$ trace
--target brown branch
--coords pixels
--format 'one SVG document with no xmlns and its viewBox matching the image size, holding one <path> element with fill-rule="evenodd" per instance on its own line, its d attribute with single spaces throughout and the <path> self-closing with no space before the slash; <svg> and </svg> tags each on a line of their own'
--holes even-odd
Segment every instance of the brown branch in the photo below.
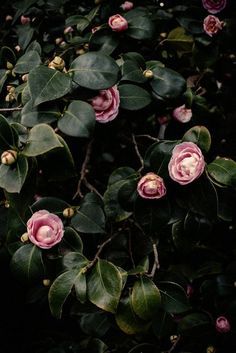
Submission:
<svg viewBox="0 0 236 353">
<path fill-rule="evenodd" d="M 86 177 L 84 177 L 83 181 L 85 185 L 90 191 L 96 193 L 102 200 L 103 198 L 103 197 L 95 187 L 90 183 L 88 181 Z"/>
<path fill-rule="evenodd" d="M 160 140 L 159 139 L 152 136 L 150 135 L 145 134 L 141 135 L 136 135 L 136 137 L 140 137 L 141 139 L 141 137 L 150 139 L 151 140 L 156 142 L 160 142 Z"/>
<path fill-rule="evenodd" d="M 153 242 L 153 246 L 154 260 L 153 266 L 150 274 L 147 275 L 148 277 L 153 278 L 155 276 L 156 270 L 158 270 L 160 268 L 159 257 L 157 248 L 157 244 Z"/>
<path fill-rule="evenodd" d="M 24 108 L 20 107 L 14 107 L 12 108 L 0 108 L 0 112 L 7 112 L 20 111 Z"/>
<path fill-rule="evenodd" d="M 84 195 L 81 190 L 81 186 L 85 179 L 87 172 L 88 174 L 88 169 L 87 169 L 90 159 L 92 151 L 93 138 L 88 144 L 87 146 L 85 158 L 81 168 L 80 174 L 80 178 L 78 182 L 76 193 L 74 194 L 73 199 L 74 199 L 79 195 L 82 199 Z"/>
<path fill-rule="evenodd" d="M 134 134 L 132 134 L 132 139 L 136 153 L 140 161 L 141 166 L 138 171 L 140 172 L 144 167 L 144 161 L 139 151 L 138 145 L 137 144 L 136 139 Z"/>
</svg>

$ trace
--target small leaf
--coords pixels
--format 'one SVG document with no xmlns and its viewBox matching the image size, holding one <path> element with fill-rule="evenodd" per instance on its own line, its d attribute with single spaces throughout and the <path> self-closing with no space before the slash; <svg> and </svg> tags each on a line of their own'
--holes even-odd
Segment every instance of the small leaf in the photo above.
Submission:
<svg viewBox="0 0 236 353">
<path fill-rule="evenodd" d="M 11 261 L 11 269 L 17 277 L 23 280 L 27 280 L 29 281 L 37 279 L 42 278 L 44 273 L 44 267 L 42 259 L 42 253 L 40 249 L 36 246 L 31 244 L 26 244 L 19 248 L 14 254 Z"/>
<path fill-rule="evenodd" d="M 49 125 L 45 124 L 39 124 L 35 126 L 30 130 L 26 146 L 25 147 L 22 152 L 25 156 L 31 157 L 40 155 L 58 147 L 63 147 L 54 131 Z"/>
<path fill-rule="evenodd" d="M 120 297 L 122 288 L 122 277 L 119 271 L 116 266 L 109 262 L 104 260 L 99 259 L 88 277 L 88 283 L 87 281 L 88 289 L 88 299 L 94 304 L 100 308 L 104 310 L 112 313 L 116 312 L 117 306 L 119 302 Z"/>
<path fill-rule="evenodd" d="M 235 187 L 236 185 L 236 162 L 231 159 L 225 158 L 217 158 L 211 163 L 207 166 L 207 170 L 209 174 L 210 177 L 212 178 L 213 182 L 216 182 L 223 186 Z"/>
<path fill-rule="evenodd" d="M 184 135 L 182 139 L 182 141 L 189 141 L 194 143 L 198 145 L 200 149 L 204 152 L 208 152 L 211 146 L 211 136 L 209 131 L 206 127 L 202 126 L 194 126 L 194 127 L 187 131 Z"/>
<path fill-rule="evenodd" d="M 94 110 L 91 105 L 85 102 L 81 101 L 72 101 L 69 105 L 67 109 L 59 120 L 58 123 L 58 128 L 67 135 L 77 137 L 90 137 L 93 131 L 95 124 L 95 114 Z"/>
<path fill-rule="evenodd" d="M 7 120 L 4 116 L 0 114 L 0 151 L 2 152 L 8 149 L 13 147 L 15 143 L 14 138 L 13 131 L 10 125 Z"/>
<path fill-rule="evenodd" d="M 10 166 L 2 164 L 0 166 L 0 186 L 8 192 L 11 193 L 20 193 L 22 187 L 25 181 L 28 171 L 28 163 L 27 158 L 21 155 L 18 155 L 18 157 L 16 161 L 13 165 Z"/>
<path fill-rule="evenodd" d="M 64 234 L 61 245 L 62 248 L 66 247 L 66 249 L 70 249 L 70 250 L 83 253 L 83 243 L 79 235 L 74 229 L 70 227 L 66 227 L 64 233 Z"/>
<path fill-rule="evenodd" d="M 148 91 L 138 86 L 130 84 L 123 84 L 119 86 L 120 98 L 120 104 L 121 108 L 129 110 L 137 110 L 141 109 L 145 107 L 151 103 L 152 99 Z"/>
<path fill-rule="evenodd" d="M 174 314 L 179 314 L 184 312 L 190 309 L 190 306 L 185 292 L 183 288 L 179 285 L 173 282 L 160 282 L 159 287 L 161 294 L 163 308 L 169 313 Z"/>
<path fill-rule="evenodd" d="M 123 65 L 122 68 L 122 81 L 129 81 L 139 83 L 143 83 L 147 81 L 148 80 L 144 77 L 143 72 L 139 65 L 136 61 L 128 60 L 126 60 Z"/>
<path fill-rule="evenodd" d="M 136 281 L 133 287 L 131 298 L 132 302 L 132 306 L 135 313 L 137 315 L 142 319 L 147 320 L 151 319 L 158 311 L 160 307 L 161 300 L 161 296 L 159 291 L 155 284 L 150 279 L 145 277 L 141 277 L 138 281 Z"/>
<path fill-rule="evenodd" d="M 41 103 L 57 99 L 64 96 L 70 91 L 71 87 L 71 79 L 69 75 L 42 65 L 40 65 L 32 70 L 29 74 L 28 82 L 31 96 L 35 106 Z"/>
<path fill-rule="evenodd" d="M 90 52 L 76 58 L 72 63 L 69 71 L 72 75 L 73 80 L 78 84 L 83 87 L 96 90 L 106 89 L 112 86 L 117 82 L 118 78 L 119 68 L 114 59 L 104 54 L 96 52 Z"/>
</svg>

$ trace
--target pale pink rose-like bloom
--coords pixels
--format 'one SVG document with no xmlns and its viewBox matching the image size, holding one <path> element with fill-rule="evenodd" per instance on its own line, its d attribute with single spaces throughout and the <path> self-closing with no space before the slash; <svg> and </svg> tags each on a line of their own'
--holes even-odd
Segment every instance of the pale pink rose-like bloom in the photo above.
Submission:
<svg viewBox="0 0 236 353">
<path fill-rule="evenodd" d="M 27 223 L 27 231 L 30 241 L 37 246 L 43 249 L 49 249 L 55 245 L 60 242 L 64 234 L 63 224 L 60 218 L 56 215 L 49 212 L 45 210 L 41 210 L 34 213 Z"/>
<path fill-rule="evenodd" d="M 222 30 L 224 23 L 223 21 L 219 21 L 221 20 L 217 17 L 212 15 L 208 15 L 204 20 L 203 24 L 203 28 L 206 34 L 207 34 L 212 37 L 213 35 L 217 34 L 219 30 Z"/>
<path fill-rule="evenodd" d="M 227 0 L 202 0 L 203 7 L 210 13 L 213 14 L 215 14 L 221 11 L 225 8 L 227 4 Z"/>
<path fill-rule="evenodd" d="M 31 19 L 30 21 L 30 18 L 22 15 L 20 19 L 22 25 L 26 25 L 26 24 L 30 23 Z"/>
<path fill-rule="evenodd" d="M 110 27 L 113 31 L 118 32 L 125 31 L 128 27 L 128 23 L 126 19 L 120 15 L 118 14 L 117 14 L 110 17 L 108 23 Z"/>
<path fill-rule="evenodd" d="M 150 172 L 143 176 L 138 183 L 137 187 L 137 191 L 139 195 L 143 198 L 148 199 L 159 199 L 163 197 L 166 193 L 166 188 L 164 182 L 162 178 L 156 174 L 152 172 Z"/>
<path fill-rule="evenodd" d="M 125 1 L 120 7 L 125 11 L 128 11 L 132 9 L 134 5 L 133 3 L 129 1 Z"/>
<path fill-rule="evenodd" d="M 221 333 L 225 333 L 230 331 L 231 329 L 230 323 L 229 322 L 227 318 L 223 316 L 221 316 L 216 319 L 216 321 L 215 326 L 217 331 Z"/>
<path fill-rule="evenodd" d="M 182 123 L 186 123 L 190 121 L 192 117 L 192 110 L 187 108 L 186 108 L 185 104 L 183 105 L 178 107 L 174 109 L 172 114 L 174 118 L 178 121 Z"/>
<path fill-rule="evenodd" d="M 117 117 L 119 111 L 120 97 L 119 92 L 116 85 L 112 87 L 105 90 L 101 90 L 98 95 L 91 100 L 91 103 L 95 111 L 96 118 L 96 122 L 97 121 L 101 123 L 106 123 L 113 120 Z"/>
<path fill-rule="evenodd" d="M 205 167 L 205 163 L 204 158 L 200 149 L 197 145 L 192 142 L 184 142 L 175 146 L 173 150 L 172 155 L 168 167 L 170 178 L 175 181 L 181 185 L 185 185 L 191 183 L 196 179 L 200 177 L 203 172 Z"/>
</svg>

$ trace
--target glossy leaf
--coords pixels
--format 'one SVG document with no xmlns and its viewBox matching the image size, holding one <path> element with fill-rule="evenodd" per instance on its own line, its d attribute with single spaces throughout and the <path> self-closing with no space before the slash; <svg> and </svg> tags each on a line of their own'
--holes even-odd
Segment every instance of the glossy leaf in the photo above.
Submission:
<svg viewBox="0 0 236 353">
<path fill-rule="evenodd" d="M 200 149 L 204 152 L 208 152 L 211 146 L 211 136 L 209 131 L 206 127 L 202 126 L 194 126 L 194 127 L 187 131 L 184 135 L 182 139 L 184 141 L 189 141 L 194 143 L 198 145 Z"/>
<path fill-rule="evenodd" d="M 131 110 L 137 110 L 141 109 L 145 107 L 151 103 L 152 99 L 148 91 L 138 86 L 130 84 L 123 84 L 119 86 L 120 98 L 120 107 L 124 109 Z"/>
<path fill-rule="evenodd" d="M 154 36 L 155 27 L 153 23 L 149 17 L 145 16 L 136 16 L 129 19 L 128 20 L 128 29 L 126 30 L 126 34 L 132 38 L 140 40 L 145 40 L 150 39 Z"/>
<path fill-rule="evenodd" d="M 54 104 L 45 104 L 34 107 L 33 108 L 33 103 L 32 101 L 28 101 L 24 106 L 21 113 L 21 122 L 24 126 L 31 127 L 41 123 L 45 123 L 49 124 L 57 120 L 61 115 L 61 114 L 58 107 Z"/>
<path fill-rule="evenodd" d="M 80 270 L 86 266 L 89 262 L 87 258 L 78 251 L 79 252 L 70 252 L 66 254 L 65 255 L 63 258 L 63 266 L 68 270 L 72 270 L 76 269 Z"/>
<path fill-rule="evenodd" d="M 28 170 L 28 163 L 27 158 L 21 155 L 19 155 L 16 161 L 13 165 L 10 166 L 2 164 L 0 166 L 0 186 L 8 192 L 11 193 L 20 193 L 20 192 L 25 181 L 27 176 Z"/>
<path fill-rule="evenodd" d="M 0 151 L 2 151 L 2 152 L 8 149 L 13 147 L 15 143 L 14 138 L 13 132 L 11 127 L 7 120 L 4 116 L 0 114 Z"/>
<path fill-rule="evenodd" d="M 39 53 L 35 50 L 30 50 L 20 57 L 16 64 L 14 68 L 14 72 L 21 74 L 27 73 L 29 72 L 41 64 L 41 59 Z"/>
<path fill-rule="evenodd" d="M 179 285 L 173 282 L 163 282 L 161 283 L 160 283 L 159 287 L 161 294 L 163 308 L 169 313 L 174 314 L 179 314 L 184 312 L 190 309 L 190 306 L 185 292 L 183 288 Z"/>
<path fill-rule="evenodd" d="M 207 166 L 207 170 L 209 174 L 213 181 L 214 182 L 218 183 L 223 186 L 231 186 L 235 187 L 236 185 L 236 162 L 231 159 L 225 158 L 217 158 Z"/>
<path fill-rule="evenodd" d="M 66 227 L 64 233 L 63 239 L 63 243 L 61 244 L 62 248 L 66 247 L 66 249 L 69 249 L 73 251 L 80 252 L 82 253 L 83 251 L 83 243 L 80 236 L 79 235 L 74 229 L 70 227 Z"/>
</svg>

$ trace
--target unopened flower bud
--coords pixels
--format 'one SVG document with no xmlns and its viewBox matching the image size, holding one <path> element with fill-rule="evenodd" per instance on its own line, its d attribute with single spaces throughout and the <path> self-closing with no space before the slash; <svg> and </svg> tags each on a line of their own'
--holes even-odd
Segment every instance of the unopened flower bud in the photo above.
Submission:
<svg viewBox="0 0 236 353">
<path fill-rule="evenodd" d="M 87 43 L 85 43 L 83 47 L 84 47 L 85 50 L 88 50 L 89 48 L 89 44 Z"/>
<path fill-rule="evenodd" d="M 15 45 L 15 49 L 18 53 L 21 49 L 21 48 L 18 44 L 16 47 Z"/>
<path fill-rule="evenodd" d="M 67 208 L 63 210 L 63 215 L 65 218 L 69 218 L 73 217 L 74 213 L 74 212 L 73 208 Z"/>
<path fill-rule="evenodd" d="M 13 65 L 13 64 L 7 61 L 6 66 L 8 70 L 12 70 L 14 66 Z"/>
<path fill-rule="evenodd" d="M 206 353 L 215 353 L 216 351 L 215 347 L 211 346 L 209 346 L 208 348 L 207 346 Z"/>
<path fill-rule="evenodd" d="M 82 55 L 86 53 L 86 51 L 82 48 L 78 49 L 76 51 L 77 56 L 78 55 Z"/>
<path fill-rule="evenodd" d="M 225 333 L 231 330 L 231 327 L 229 322 L 227 318 L 223 316 L 221 316 L 216 319 L 215 327 L 216 325 L 216 330 L 221 333 Z"/>
<path fill-rule="evenodd" d="M 7 150 L 3 152 L 1 156 L 1 163 L 7 165 L 11 165 L 16 162 L 17 156 L 17 152 L 13 150 Z"/>
<path fill-rule="evenodd" d="M 55 39 L 55 44 L 59 45 L 63 40 L 63 38 L 61 37 L 59 37 Z"/>
<path fill-rule="evenodd" d="M 170 342 L 173 344 L 177 341 L 178 337 L 177 335 L 171 335 L 170 338 Z"/>
<path fill-rule="evenodd" d="M 149 79 L 153 78 L 154 75 L 152 70 L 148 69 L 143 72 L 144 77 Z"/>
<path fill-rule="evenodd" d="M 20 240 L 22 240 L 20 241 L 24 243 L 28 241 L 29 237 L 28 238 L 28 233 L 26 232 L 21 236 Z"/>
<path fill-rule="evenodd" d="M 70 26 L 66 27 L 64 30 L 64 34 L 67 34 L 72 32 L 75 30 Z"/>
<path fill-rule="evenodd" d="M 10 206 L 10 204 L 8 200 L 6 200 L 4 206 L 6 207 L 4 208 L 9 208 Z"/>
<path fill-rule="evenodd" d="M 27 82 L 28 81 L 28 77 L 29 75 L 28 74 L 24 74 L 24 76 L 23 74 L 21 78 L 23 82 Z"/>
<path fill-rule="evenodd" d="M 50 68 L 59 70 L 63 70 L 65 66 L 65 62 L 61 57 L 57 56 L 49 63 L 48 67 Z"/>
<path fill-rule="evenodd" d="M 7 15 L 5 18 L 5 20 L 6 22 L 14 20 L 12 19 L 14 18 L 10 15 Z"/>
<path fill-rule="evenodd" d="M 43 285 L 46 287 L 50 286 L 51 282 L 50 279 L 43 279 Z"/>
</svg>

